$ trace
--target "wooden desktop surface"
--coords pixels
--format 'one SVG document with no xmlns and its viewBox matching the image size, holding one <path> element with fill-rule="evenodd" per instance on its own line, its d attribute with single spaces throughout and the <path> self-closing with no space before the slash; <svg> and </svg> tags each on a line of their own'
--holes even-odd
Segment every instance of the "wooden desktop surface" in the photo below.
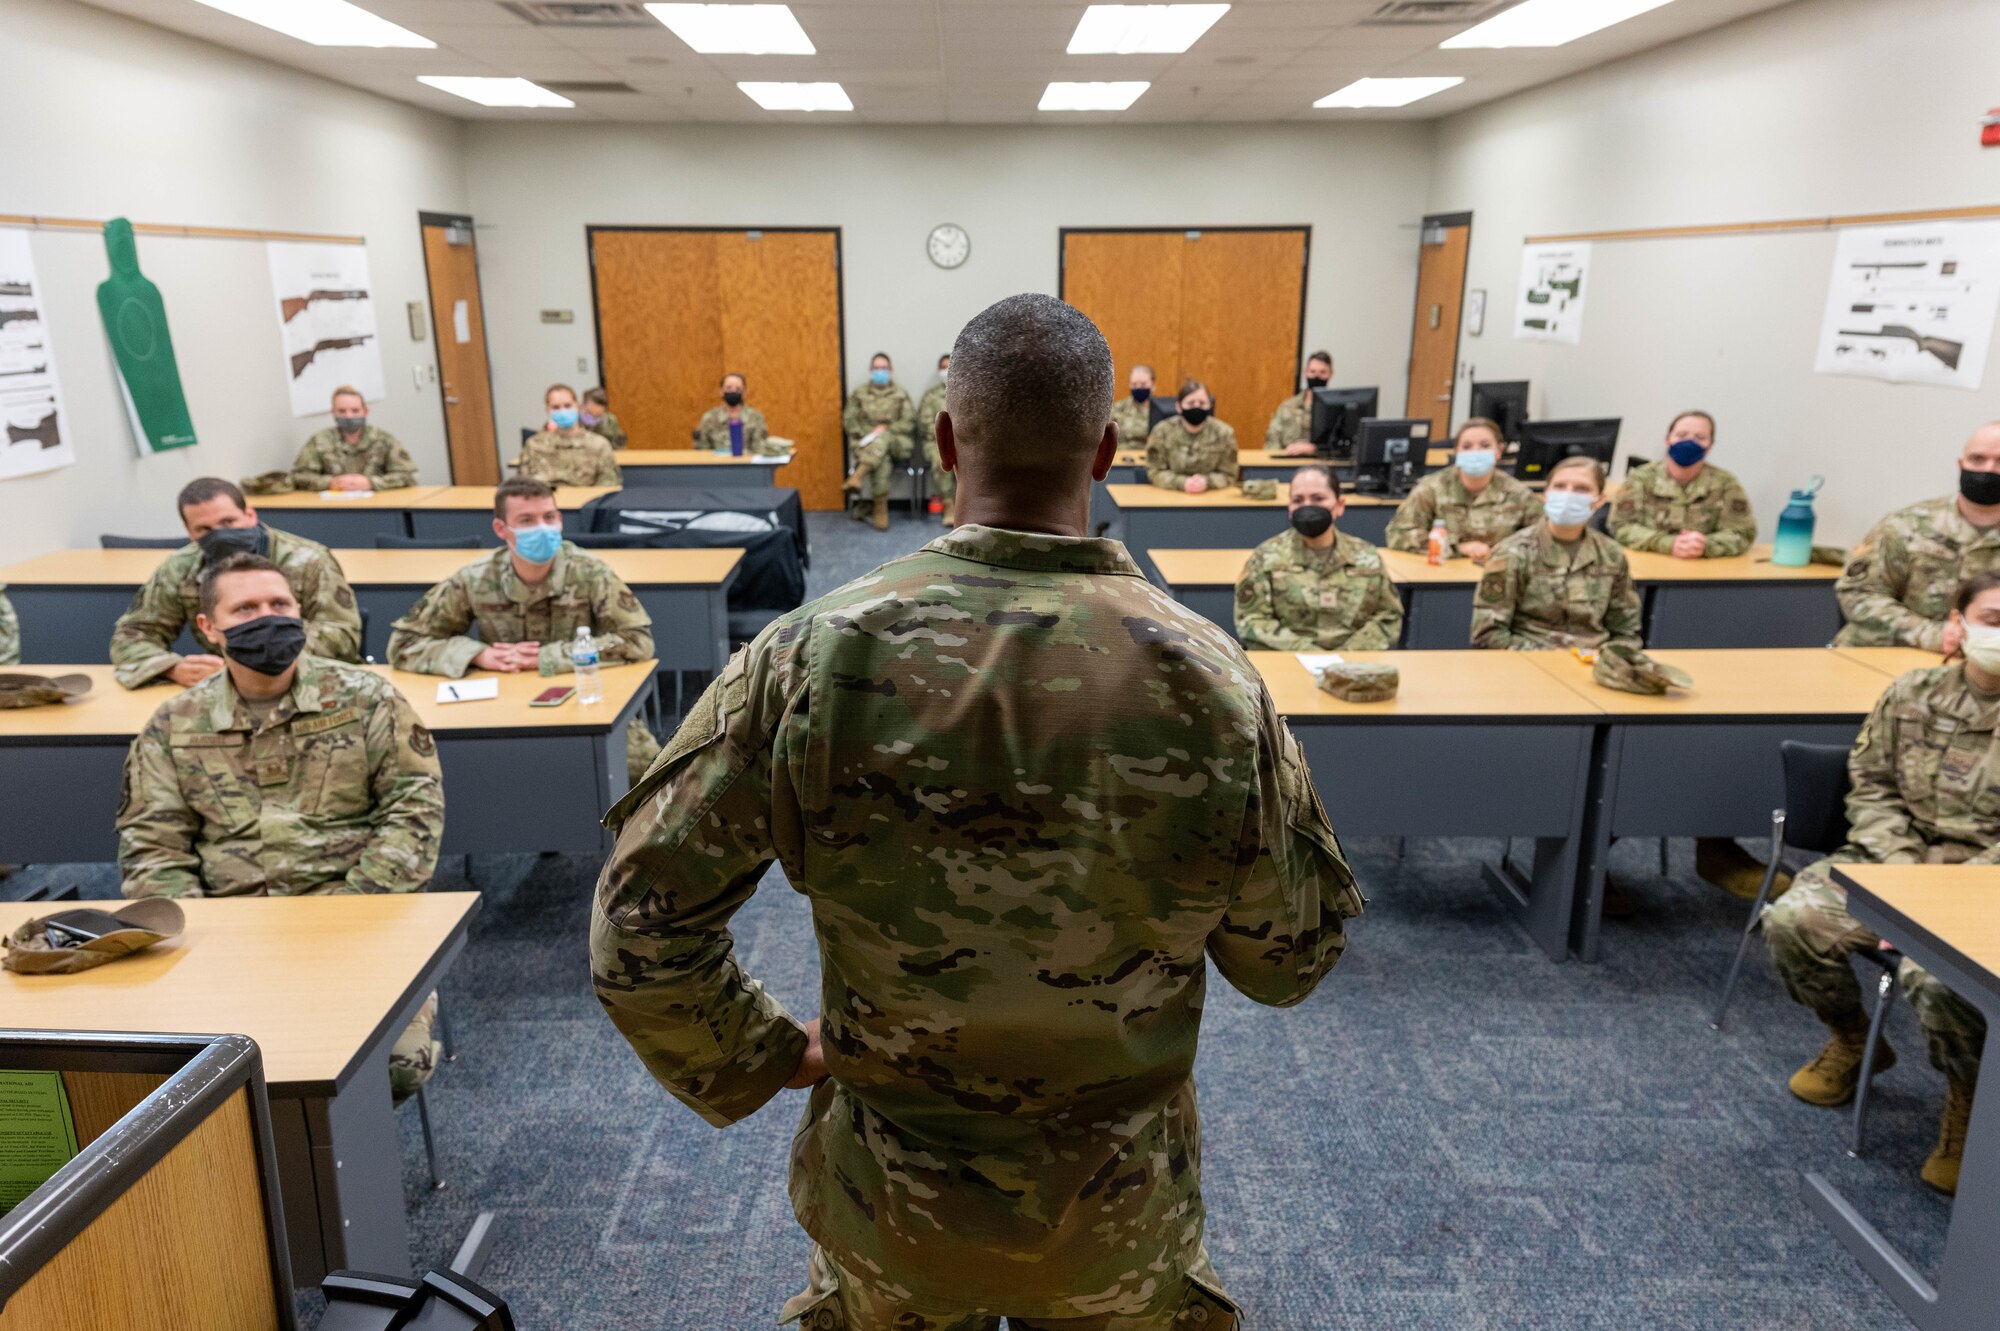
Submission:
<svg viewBox="0 0 2000 1331">
<path fill-rule="evenodd" d="M 1771 546 L 1761 545 L 1742 555 L 1721 558 L 1679 559 L 1669 555 L 1646 551 L 1626 550 L 1626 556 L 1634 581 L 1645 583 L 1755 582 L 1762 583 L 1797 582 L 1833 582 L 1842 575 L 1842 569 L 1831 565 L 1809 564 L 1803 567 L 1780 566 L 1770 562 Z"/>
<path fill-rule="evenodd" d="M 1945 658 L 1937 653 L 1909 647 L 1868 647 L 1864 648 L 1834 648 L 1837 654 L 1893 677 L 1899 676 L 1912 670 L 1932 668 L 1945 663 Z"/>
<path fill-rule="evenodd" d="M 617 451 L 615 457 L 621 468 L 629 466 L 665 467 L 672 466 L 715 466 L 719 465 L 772 467 L 790 462 L 790 455 L 773 456 L 767 459 L 748 454 L 738 456 L 728 452 L 690 449 L 662 450 L 628 450 Z"/>
<path fill-rule="evenodd" d="M 159 549 L 84 549 L 56 552 L 0 569 L 0 585 L 35 586 L 140 586 L 174 551 Z M 719 585 L 741 561 L 743 552 L 737 548 L 613 549 L 590 551 L 630 586 Z M 331 551 L 351 584 L 362 586 L 432 586 L 491 553 L 466 549 L 378 549 L 350 548 Z"/>
<path fill-rule="evenodd" d="M 146 582 L 157 568 L 176 551 L 162 548 L 132 548 L 110 549 L 81 548 L 53 552 L 0 569 L 0 584 L 23 586 L 139 586 Z"/>
<path fill-rule="evenodd" d="M 1338 716 L 1358 719 L 1410 717 L 1473 717 L 1500 721 L 1547 717 L 1601 717 L 1602 711 L 1590 698 L 1532 664 L 1527 654 L 1472 650 L 1339 652 L 1344 661 L 1392 664 L 1400 670 L 1398 697 L 1377 703 L 1349 703 L 1321 690 L 1315 677 L 1289 652 L 1251 651 L 1247 655 L 1263 677 L 1281 716 Z"/>
<path fill-rule="evenodd" d="M 1475 586 L 1483 575 L 1484 567 L 1464 558 L 1452 558 L 1436 566 L 1429 564 L 1428 555 L 1399 550 L 1379 549 L 1379 553 L 1392 580 L 1399 585 L 1426 586 Z"/>
<path fill-rule="evenodd" d="M 1891 914 L 1909 921 L 1956 952 L 1973 967 L 2000 976 L 2000 866 L 1842 864 L 1835 871 L 1881 902 Z"/>
<path fill-rule="evenodd" d="M 1859 716 L 1867 714 L 1890 682 L 1884 674 L 1826 648 L 1769 648 L 1761 649 L 1675 649 L 1650 651 L 1653 659 L 1685 669 L 1692 678 L 1694 687 L 1658 695 L 1641 695 L 1603 687 L 1592 681 L 1592 668 L 1568 651 L 1538 651 L 1519 654 L 1614 717 L 1729 716 Z"/>
<path fill-rule="evenodd" d="M 651 685 L 655 662 L 602 666 L 604 702 L 585 708 L 573 698 L 555 707 L 530 707 L 528 701 L 549 687 L 573 685 L 574 675 L 543 676 L 533 673 L 495 674 L 473 671 L 466 679 L 497 678 L 500 692 L 497 699 L 456 703 L 437 702 L 437 687 L 445 677 L 398 671 L 378 664 L 358 667 L 388 678 L 411 704 L 423 726 L 443 735 L 462 730 L 535 730 L 599 726 L 607 728 L 636 692 Z M 158 708 L 180 689 L 168 682 L 129 691 L 117 684 L 110 664 L 33 666 L 32 672 L 52 676 L 84 673 L 94 681 L 90 693 L 70 703 L 0 710 L 0 744 L 13 740 L 56 738 L 125 738 L 137 735 Z"/>
<path fill-rule="evenodd" d="M 1164 489 L 1146 484 L 1109 484 L 1106 488 L 1113 500 L 1122 508 L 1162 508 L 1185 509 L 1214 508 L 1253 508 L 1284 509 L 1289 503 L 1288 484 L 1278 481 L 1276 496 L 1269 500 L 1247 499 L 1238 488 L 1205 491 L 1200 494 Z M 1390 496 L 1349 494 L 1346 501 L 1350 507 L 1397 506 L 1401 501 Z"/>
<path fill-rule="evenodd" d="M 423 495 L 421 502 L 406 502 L 397 506 L 413 509 L 448 510 L 492 510 L 495 486 L 450 486 L 438 488 Z M 557 486 L 554 491 L 557 506 L 563 510 L 579 509 L 590 500 L 619 491 L 619 486 Z"/>
<path fill-rule="evenodd" d="M 1784 568 L 1757 561 L 1754 554 L 1722 559 L 1691 561 L 1648 553 L 1626 551 L 1634 579 L 1643 584 L 1674 583 L 1832 581 L 1841 571 L 1826 566 L 1804 569 Z M 1249 550 L 1181 550 L 1159 549 L 1148 552 L 1169 586 L 1210 586 L 1236 583 Z M 1413 586 L 1475 586 L 1485 570 L 1468 559 L 1454 558 L 1434 567 L 1425 554 L 1376 547 L 1394 583 Z"/>
<path fill-rule="evenodd" d="M 339 1082 L 426 965 L 478 907 L 477 892 L 427 893 L 182 900 L 187 925 L 180 937 L 80 974 L 31 976 L 0 970 L 0 1006 L 10 1027 L 72 1031 L 203 1032 L 244 1034 L 257 1041 L 269 1085 L 309 1083 L 330 1089 Z M 0 902 L 0 930 L 10 932 L 23 922 L 74 905 L 115 907 L 117 903 Z"/>
<path fill-rule="evenodd" d="M 344 509 L 349 508 L 372 509 L 405 509 L 418 506 L 418 501 L 429 499 L 448 487 L 417 486 L 371 492 L 353 497 L 327 498 L 317 491 L 294 492 L 284 494 L 248 497 L 249 506 L 256 508 L 287 509 Z"/>
</svg>

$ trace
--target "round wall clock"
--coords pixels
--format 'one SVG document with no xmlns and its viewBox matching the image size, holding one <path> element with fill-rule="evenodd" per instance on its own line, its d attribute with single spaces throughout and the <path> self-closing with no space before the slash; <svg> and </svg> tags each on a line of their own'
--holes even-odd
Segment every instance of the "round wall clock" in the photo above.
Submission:
<svg viewBox="0 0 2000 1331">
<path fill-rule="evenodd" d="M 928 235 L 926 246 L 929 258 L 941 268 L 951 269 L 961 266 L 969 258 L 970 246 L 969 236 L 963 227 L 954 224 L 946 223 L 935 226 Z"/>
</svg>

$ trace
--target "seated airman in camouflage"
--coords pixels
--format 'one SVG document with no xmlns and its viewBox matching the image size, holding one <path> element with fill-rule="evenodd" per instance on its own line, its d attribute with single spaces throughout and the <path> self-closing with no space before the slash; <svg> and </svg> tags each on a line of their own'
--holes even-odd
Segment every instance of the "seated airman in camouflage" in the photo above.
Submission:
<svg viewBox="0 0 2000 1331">
<path fill-rule="evenodd" d="M 1798 873 L 1789 892 L 1765 911 L 1766 944 L 1793 1000 L 1809 1007 L 1832 1032 L 1824 1049 L 1789 1080 L 1791 1092 L 1810 1103 L 1833 1107 L 1850 1101 L 1858 1087 L 1869 1019 L 1848 956 L 1884 943 L 1847 913 L 1846 892 L 1832 882 L 1831 867 L 1840 864 L 2000 864 L 2000 609 L 2000 570 L 1974 575 L 1960 590 L 1952 618 L 1963 643 L 1964 659 L 1904 674 L 1887 689 L 1857 738 L 1849 762 L 1848 841 L 1839 851 Z M 1912 961 L 1903 960 L 1897 975 L 1924 1030 L 1931 1062 L 1946 1076 L 1947 1094 L 1938 1145 L 1920 1171 L 1925 1183 L 1954 1194 L 1987 1027 L 1977 1010 Z M 1897 1061 L 1885 1041 L 1873 1068 L 1879 1074 Z"/>
<path fill-rule="evenodd" d="M 422 891 L 434 871 L 445 814 L 435 743 L 405 699 L 379 674 L 311 654 L 298 600 L 284 571 L 266 557 L 230 554 L 203 572 L 198 589 L 200 632 L 220 644 L 227 666 L 163 702 L 130 747 L 118 820 L 121 891 L 128 898 L 274 896 Z M 437 999 L 433 993 L 391 1051 L 389 1076 L 396 1099 L 415 1093 L 434 1069 L 439 1050 L 432 1034 Z"/>
<path fill-rule="evenodd" d="M 1290 529 L 1253 549 L 1236 586 L 1234 613 L 1237 636 L 1245 648 L 1288 651 L 1383 650 L 1397 647 L 1405 619 L 1402 601 L 1390 581 L 1378 551 L 1371 544 L 1336 529 L 1345 506 L 1337 478 L 1325 467 L 1307 466 L 1292 474 L 1289 498 Z"/>
<path fill-rule="evenodd" d="M 609 409 L 607 391 L 602 387 L 593 387 L 585 390 L 579 410 L 579 422 L 585 429 L 602 437 L 616 450 L 626 449 L 629 437 L 618 419 Z"/>
<path fill-rule="evenodd" d="M 291 470 L 291 483 L 300 490 L 384 490 L 414 486 L 418 475 L 416 466 L 396 436 L 368 422 L 367 402 L 358 388 L 343 386 L 334 390 L 331 406 L 335 425 L 312 434 L 301 448 Z"/>
<path fill-rule="evenodd" d="M 1118 430 L 1121 450 L 1136 450 L 1145 448 L 1151 429 L 1151 399 L 1155 389 L 1156 377 L 1152 366 L 1140 364 L 1133 366 L 1128 379 L 1128 395 L 1114 400 L 1111 420 Z"/>
<path fill-rule="evenodd" d="M 119 684 L 134 689 L 162 677 L 184 686 L 193 685 L 224 668 L 219 645 L 199 627 L 198 584 L 204 568 L 230 553 L 254 553 L 271 559 L 289 580 L 307 626 L 307 648 L 313 655 L 348 662 L 360 661 L 361 623 L 354 594 L 332 553 L 320 544 L 264 525 L 238 486 L 223 479 L 203 478 L 187 483 L 175 503 L 191 543 L 167 556 L 114 625 L 109 652 Z M 184 628 L 190 630 L 200 652 L 185 657 L 172 649 Z"/>
<path fill-rule="evenodd" d="M 387 649 L 390 664 L 401 670 L 459 678 L 472 668 L 507 673 L 535 671 L 544 676 L 571 673 L 574 635 L 579 627 L 589 627 L 603 665 L 651 659 L 655 649 L 650 617 L 629 587 L 600 558 L 562 539 L 562 520 L 549 486 L 530 478 L 512 477 L 496 488 L 493 528 L 503 545 L 431 589 L 392 629 Z M 635 782 L 659 752 L 658 740 L 634 717 L 627 730 L 628 775 Z"/>
<path fill-rule="evenodd" d="M 1958 494 L 1920 502 L 1887 515 L 1854 549 L 1835 590 L 1847 622 L 1834 640 L 1837 646 L 1907 646 L 1951 656 L 1959 649 L 1961 631 L 1949 613 L 1959 585 L 1979 573 L 2000 567 L 2000 421 L 1976 429 L 1961 453 Z"/>
<path fill-rule="evenodd" d="M 1476 592 L 1470 638 L 1473 647 L 1524 650 L 1594 648 L 1610 640 L 1642 646 L 1641 605 L 1623 553 L 1616 542 L 1587 526 L 1603 497 L 1603 468 L 1593 459 L 1572 456 L 1559 462 L 1549 471 L 1543 519 L 1500 541 L 1492 550 Z"/>
<path fill-rule="evenodd" d="M 1309 455 L 1318 451 L 1310 436 L 1314 389 L 1327 387 L 1332 381 L 1334 364 L 1330 351 L 1316 351 L 1308 357 L 1303 390 L 1279 405 L 1267 427 L 1265 448 L 1268 452 L 1291 455 Z"/>
<path fill-rule="evenodd" d="M 852 469 L 842 488 L 853 493 L 849 513 L 857 520 L 871 520 L 877 530 L 887 530 L 888 492 L 893 462 L 906 461 L 914 449 L 916 412 L 908 393 L 893 381 L 892 361 L 885 351 L 872 356 L 868 381 L 852 390 L 843 409 L 843 428 L 852 461 Z"/>
<path fill-rule="evenodd" d="M 1212 415 L 1212 397 L 1204 384 L 1191 379 L 1183 384 L 1177 397 L 1180 414 L 1153 427 L 1147 439 L 1148 480 L 1153 486 L 1195 494 L 1237 487 L 1240 473 L 1237 443 L 1233 428 Z"/>
<path fill-rule="evenodd" d="M 621 486 L 621 475 L 610 442 L 582 426 L 574 392 L 568 385 L 556 384 L 545 391 L 545 402 L 548 418 L 547 428 L 525 441 L 516 465 L 518 475 L 542 481 L 549 486 Z"/>
<path fill-rule="evenodd" d="M 1345 949 L 1344 922 L 1363 906 L 1302 756 L 1257 673 L 1227 634 L 1147 582 L 1119 543 L 1086 537 L 1091 479 L 1104 477 L 1117 450 L 1110 348 L 1082 313 L 1048 296 L 1026 294 L 984 310 L 959 334 L 938 440 L 943 464 L 959 477 L 960 528 L 783 617 L 736 654 L 644 781 L 611 811 L 618 844 L 600 879 L 590 932 L 594 986 L 612 1019 L 667 1090 L 716 1126 L 746 1119 L 786 1087 L 813 1087 L 791 1148 L 793 1208 L 815 1243 L 806 1288 L 783 1313 L 808 1328 L 998 1330 L 1002 1321 L 1054 1331 L 1231 1331 L 1240 1321 L 1206 1256 L 1193 1065 L 1208 966 L 1258 1002 L 1288 1006 L 1309 994 Z M 727 925 L 775 861 L 811 903 L 823 971 L 820 1017 L 802 1026 L 738 965 Z"/>
<path fill-rule="evenodd" d="M 772 445 L 765 419 L 759 410 L 746 404 L 747 381 L 743 375 L 733 372 L 724 375 L 720 382 L 721 405 L 708 409 L 700 419 L 693 433 L 694 447 L 698 450 L 729 454 L 738 453 L 737 439 L 740 435 L 740 453 L 746 456 L 770 456 L 782 453 L 784 447 Z"/>
<path fill-rule="evenodd" d="M 1716 427 L 1712 416 L 1703 410 L 1683 412 L 1670 423 L 1664 459 L 1645 463 L 1630 473 L 1612 507 L 1608 524 L 1611 535 L 1626 548 L 1690 559 L 1729 557 L 1746 553 L 1755 542 L 1756 524 L 1750 501 L 1737 478 L 1707 461 L 1715 444 Z"/>
<path fill-rule="evenodd" d="M 939 358 L 938 367 L 939 382 L 928 389 L 917 406 L 918 428 L 926 459 L 929 490 L 942 501 L 942 525 L 947 528 L 956 527 L 955 506 L 956 480 L 953 474 L 942 466 L 935 433 L 935 419 L 945 406 L 950 357 L 949 352 Z"/>
<path fill-rule="evenodd" d="M 1383 545 L 1402 552 L 1426 553 L 1433 524 L 1443 519 L 1449 543 L 1447 554 L 1461 556 L 1483 565 L 1494 547 L 1507 537 L 1539 522 L 1543 511 L 1541 497 L 1517 479 L 1497 469 L 1504 447 L 1500 427 L 1489 419 L 1473 417 L 1460 426 L 1454 445 L 1453 467 L 1427 473 L 1400 504 L 1387 529 Z"/>
</svg>

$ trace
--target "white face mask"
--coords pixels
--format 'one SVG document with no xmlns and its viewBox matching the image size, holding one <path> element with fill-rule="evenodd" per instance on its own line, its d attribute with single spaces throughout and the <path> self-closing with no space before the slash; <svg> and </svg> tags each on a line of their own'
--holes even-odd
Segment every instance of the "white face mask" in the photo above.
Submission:
<svg viewBox="0 0 2000 1331">
<path fill-rule="evenodd" d="M 2000 627 L 1967 625 L 1962 650 L 1968 661 L 1990 674 L 2000 675 Z"/>
<path fill-rule="evenodd" d="M 1546 493 L 1544 500 L 1545 512 L 1550 522 L 1557 527 L 1581 526 L 1588 521 L 1596 507 L 1596 500 L 1590 495 L 1567 491 L 1551 491 Z"/>
</svg>

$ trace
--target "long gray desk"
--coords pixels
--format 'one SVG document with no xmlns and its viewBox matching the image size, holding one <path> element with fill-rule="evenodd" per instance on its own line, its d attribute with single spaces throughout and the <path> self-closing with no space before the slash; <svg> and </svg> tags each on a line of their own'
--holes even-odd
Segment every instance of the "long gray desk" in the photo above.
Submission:
<svg viewBox="0 0 2000 1331">
<path fill-rule="evenodd" d="M 617 458 L 624 487 L 708 488 L 750 486 L 776 486 L 776 472 L 789 458 L 766 462 L 752 457 L 742 458 L 700 450 L 627 450 L 618 453 Z"/>
</svg>

